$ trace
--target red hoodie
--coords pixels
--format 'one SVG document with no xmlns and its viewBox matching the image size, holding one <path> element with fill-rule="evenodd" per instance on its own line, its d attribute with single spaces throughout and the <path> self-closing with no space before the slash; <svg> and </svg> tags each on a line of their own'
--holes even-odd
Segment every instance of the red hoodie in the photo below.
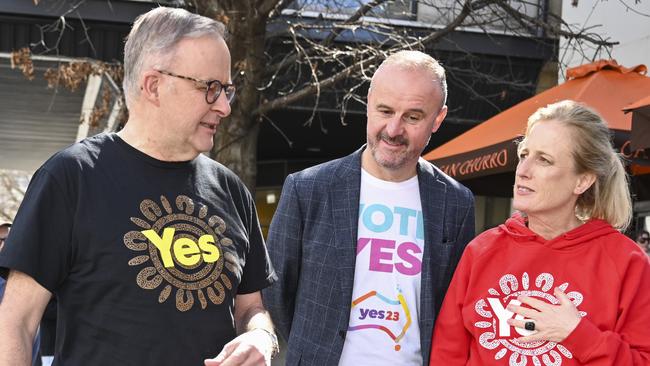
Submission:
<svg viewBox="0 0 650 366">
<path fill-rule="evenodd" d="M 603 220 L 593 220 L 552 240 L 546 240 L 528 229 L 523 218 L 516 214 L 503 225 L 482 233 L 468 245 L 457 268 L 436 322 L 433 338 L 430 365 L 450 366 L 457 365 L 505 366 L 522 365 L 545 366 L 590 365 L 650 365 L 650 261 L 637 245 Z M 571 298 L 583 317 L 574 331 L 561 343 L 547 342 L 518 343 L 515 339 L 524 335 L 505 321 L 514 315 L 505 309 L 508 303 L 521 294 L 543 299 L 548 302 L 558 303 L 553 294 L 554 287 L 559 287 Z"/>
</svg>

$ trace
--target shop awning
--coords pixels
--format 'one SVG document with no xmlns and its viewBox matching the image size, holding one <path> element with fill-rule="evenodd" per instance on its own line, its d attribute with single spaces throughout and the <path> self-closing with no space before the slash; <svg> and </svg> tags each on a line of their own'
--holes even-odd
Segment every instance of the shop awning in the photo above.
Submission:
<svg viewBox="0 0 650 366">
<path fill-rule="evenodd" d="M 524 133 L 528 117 L 540 107 L 566 99 L 570 99 L 582 102 L 597 110 L 604 118 L 613 132 L 615 147 L 625 155 L 631 162 L 642 166 L 650 163 L 645 152 L 632 150 L 630 146 L 630 132 L 632 125 L 632 115 L 624 113 L 623 108 L 648 95 L 650 88 L 650 77 L 645 76 L 647 69 L 644 64 L 629 68 L 619 65 L 613 60 L 602 60 L 567 70 L 567 81 L 530 98 L 504 111 L 426 154 L 424 158 L 431 161 L 451 176 L 467 184 L 475 191 L 481 191 L 481 186 L 487 185 L 484 190 L 489 194 L 492 190 L 490 185 L 495 184 L 502 186 L 504 182 L 511 181 L 517 162 L 515 141 Z M 511 186 L 500 187 L 495 195 L 511 195 Z M 490 176 L 492 180 L 476 179 Z"/>
</svg>

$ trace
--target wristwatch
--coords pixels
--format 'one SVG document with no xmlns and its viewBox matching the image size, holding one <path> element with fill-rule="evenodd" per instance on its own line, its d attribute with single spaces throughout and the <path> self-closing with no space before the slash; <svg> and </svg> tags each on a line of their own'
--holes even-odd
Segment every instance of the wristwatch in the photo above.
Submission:
<svg viewBox="0 0 650 366">
<path fill-rule="evenodd" d="M 274 332 L 264 328 L 255 328 L 252 330 L 261 330 L 268 334 L 271 339 L 272 343 L 272 348 L 271 359 L 275 358 L 279 352 L 279 344 L 278 339 Z"/>
</svg>

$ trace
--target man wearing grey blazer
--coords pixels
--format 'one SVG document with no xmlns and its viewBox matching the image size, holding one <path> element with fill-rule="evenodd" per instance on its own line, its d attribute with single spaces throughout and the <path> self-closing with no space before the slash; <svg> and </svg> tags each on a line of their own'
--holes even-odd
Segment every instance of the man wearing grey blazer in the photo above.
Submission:
<svg viewBox="0 0 650 366">
<path fill-rule="evenodd" d="M 288 342 L 287 365 L 421 365 L 428 360 L 434 322 L 453 272 L 465 246 L 474 237 L 474 212 L 471 192 L 420 157 L 432 134 L 439 128 L 447 113 L 445 72 L 435 59 L 419 51 L 401 51 L 386 59 L 373 76 L 368 94 L 367 127 L 367 144 L 349 156 L 322 164 L 288 176 L 285 182 L 278 208 L 271 224 L 267 246 L 279 279 L 274 285 L 263 291 L 263 300 L 277 328 Z"/>
</svg>

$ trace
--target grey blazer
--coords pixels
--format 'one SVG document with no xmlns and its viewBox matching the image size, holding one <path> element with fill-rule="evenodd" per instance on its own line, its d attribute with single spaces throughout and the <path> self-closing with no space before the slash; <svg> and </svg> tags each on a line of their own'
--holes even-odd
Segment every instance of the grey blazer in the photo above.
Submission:
<svg viewBox="0 0 650 366">
<path fill-rule="evenodd" d="M 281 335 L 288 341 L 287 365 L 337 365 L 341 354 L 349 321 L 355 267 L 361 171 L 361 158 L 362 148 L 349 156 L 322 164 L 288 176 L 284 184 L 278 208 L 272 220 L 267 243 L 268 250 L 279 280 L 263 291 L 264 303 Z M 434 322 L 455 268 L 465 246 L 475 235 L 473 196 L 469 190 L 450 178 L 424 159 L 420 159 L 417 168 L 425 231 L 424 236 L 425 241 L 421 277 L 421 292 L 419 321 L 423 362 L 428 363 Z"/>
</svg>

